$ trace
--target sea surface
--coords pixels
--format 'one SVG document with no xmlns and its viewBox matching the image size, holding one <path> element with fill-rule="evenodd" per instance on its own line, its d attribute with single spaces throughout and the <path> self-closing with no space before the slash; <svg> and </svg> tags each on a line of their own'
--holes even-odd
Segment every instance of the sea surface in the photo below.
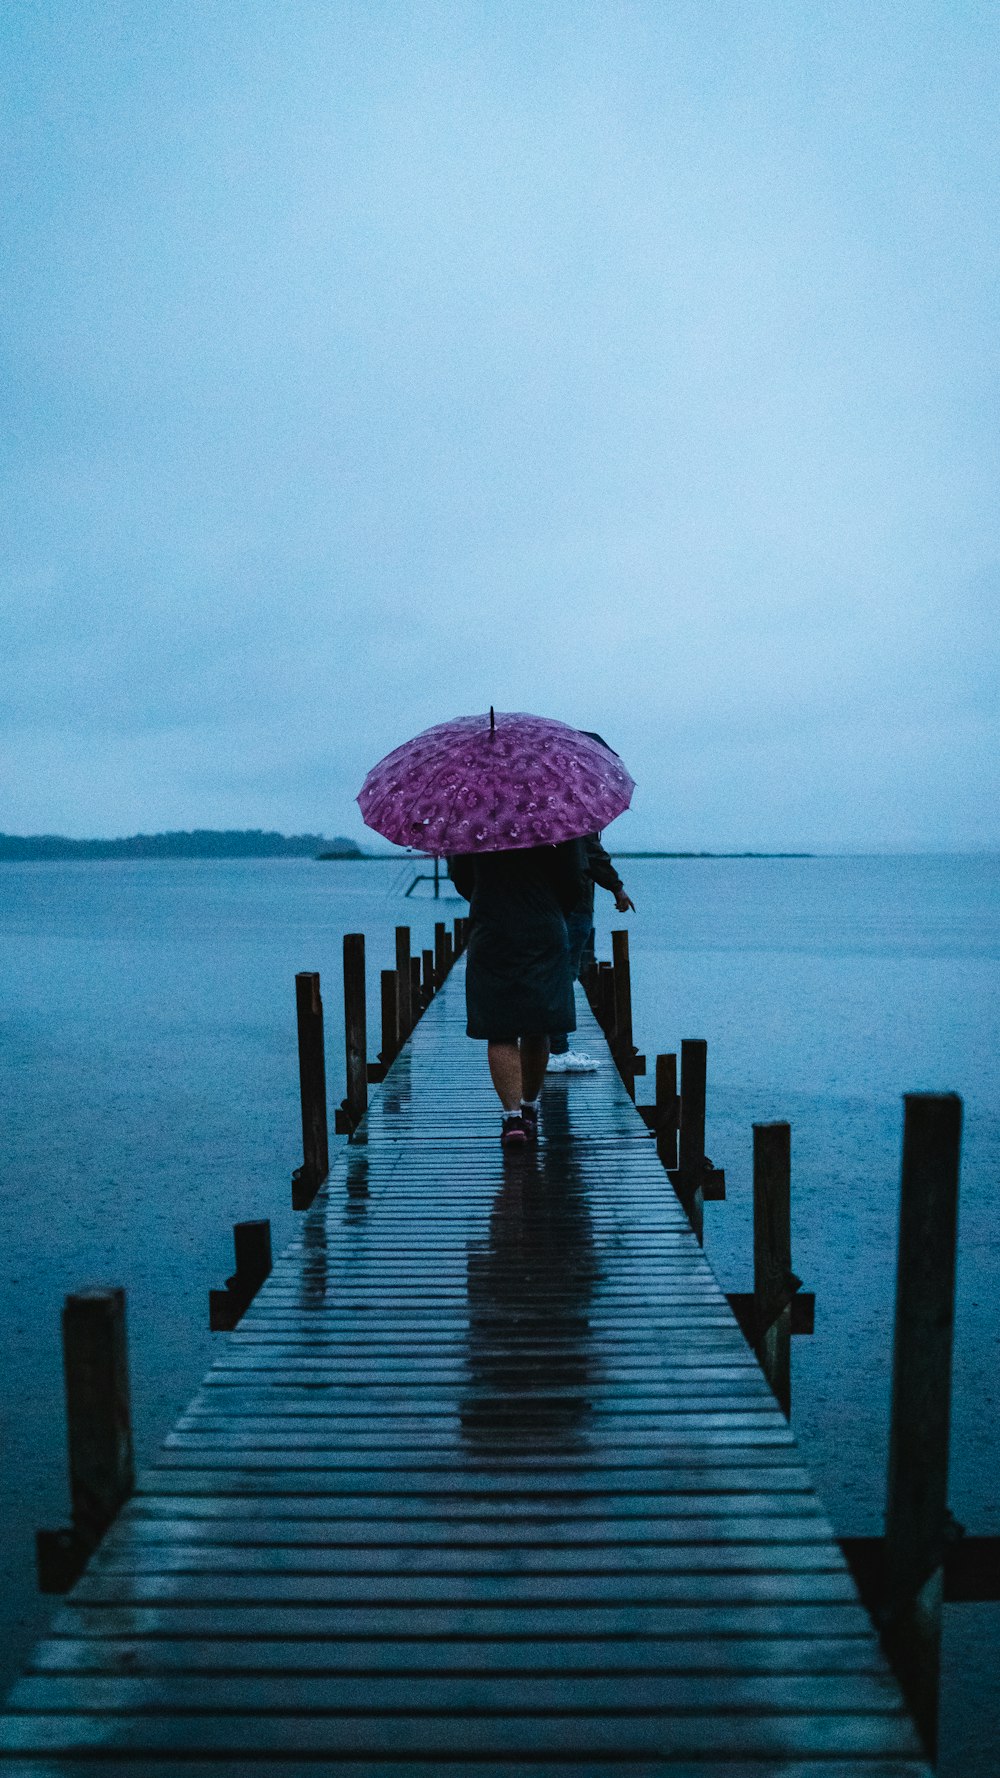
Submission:
<svg viewBox="0 0 1000 1778">
<path fill-rule="evenodd" d="M 127 1285 L 134 1415 L 139 1459 L 149 1458 L 212 1359 L 206 1293 L 231 1271 L 231 1223 L 267 1215 L 277 1251 L 293 1235 L 289 1174 L 301 1158 L 293 974 L 318 968 L 324 984 L 330 1109 L 342 1096 L 341 934 L 354 929 L 368 936 L 370 1053 L 377 1049 L 377 969 L 392 964 L 394 926 L 410 922 L 417 948 L 430 943 L 435 918 L 465 910 L 462 902 L 433 903 L 426 881 L 404 894 L 422 867 L 405 861 L 325 864 L 306 860 L 0 864 L 0 1349 L 3 1355 L 0 1484 L 0 1691 L 5 1690 L 51 1610 L 33 1589 L 33 1530 L 67 1520 L 59 1315 L 66 1291 L 100 1281 Z M 1000 859 L 993 857 L 767 859 L 620 861 L 637 912 L 629 916 L 636 1040 L 650 1058 L 694 1035 L 708 1040 L 708 1153 L 727 1171 L 728 1201 L 706 1206 L 706 1249 L 726 1288 L 748 1288 L 751 1270 L 750 1160 L 752 1122 L 789 1119 L 793 1146 L 793 1264 L 817 1299 L 816 1336 L 795 1341 L 792 1420 L 837 1530 L 845 1535 L 881 1529 L 903 1092 L 956 1089 L 965 1100 L 952 1455 L 951 1508 L 970 1531 L 1000 1533 L 1000 1266 L 998 1262 Z M 994 1778 L 1000 1768 L 1000 1605 L 946 1607 L 941 1771 L 949 1778 Z M 618 917 L 599 891 L 599 950 Z"/>
</svg>

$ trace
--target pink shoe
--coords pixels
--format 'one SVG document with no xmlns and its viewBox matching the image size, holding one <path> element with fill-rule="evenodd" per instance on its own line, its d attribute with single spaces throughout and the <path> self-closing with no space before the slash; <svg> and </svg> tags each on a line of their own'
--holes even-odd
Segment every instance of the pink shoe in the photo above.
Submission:
<svg viewBox="0 0 1000 1778">
<path fill-rule="evenodd" d="M 501 1134 L 501 1144 L 504 1149 L 517 1149 L 526 1147 L 529 1139 L 528 1130 L 524 1117 L 519 1113 L 512 1113 L 504 1116 Z"/>
</svg>

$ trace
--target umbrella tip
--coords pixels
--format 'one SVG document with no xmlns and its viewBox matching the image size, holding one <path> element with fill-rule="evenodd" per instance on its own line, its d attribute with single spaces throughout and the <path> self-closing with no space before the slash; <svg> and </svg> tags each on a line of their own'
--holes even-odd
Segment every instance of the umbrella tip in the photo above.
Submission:
<svg viewBox="0 0 1000 1778">
<path fill-rule="evenodd" d="M 490 709 L 490 730 L 491 736 L 495 734 L 495 715 L 494 708 L 491 704 Z"/>
</svg>

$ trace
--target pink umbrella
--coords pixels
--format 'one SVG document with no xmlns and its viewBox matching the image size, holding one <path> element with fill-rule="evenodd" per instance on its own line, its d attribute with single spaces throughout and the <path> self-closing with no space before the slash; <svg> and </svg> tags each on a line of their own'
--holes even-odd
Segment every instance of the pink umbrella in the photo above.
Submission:
<svg viewBox="0 0 1000 1778">
<path fill-rule="evenodd" d="M 603 828 L 629 805 L 634 783 L 617 755 L 598 741 L 561 722 L 521 713 L 493 713 L 463 717 L 433 727 L 392 751 L 369 772 L 357 800 L 366 824 L 394 843 L 436 855 L 507 850 L 554 843 Z"/>
</svg>

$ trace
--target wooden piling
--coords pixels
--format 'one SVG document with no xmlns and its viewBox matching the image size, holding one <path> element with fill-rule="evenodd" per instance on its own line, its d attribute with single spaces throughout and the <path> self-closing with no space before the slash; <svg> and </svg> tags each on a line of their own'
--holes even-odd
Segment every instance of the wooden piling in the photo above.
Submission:
<svg viewBox="0 0 1000 1778">
<path fill-rule="evenodd" d="M 422 952 L 422 981 L 421 988 L 423 1004 L 425 1008 L 430 1004 L 435 992 L 434 981 L 434 950 L 425 948 Z"/>
<path fill-rule="evenodd" d="M 414 1024 L 424 1009 L 421 984 L 421 961 L 419 955 L 413 955 L 410 959 L 410 980 L 411 1014 Z"/>
<path fill-rule="evenodd" d="M 701 1039 L 683 1039 L 681 1047 L 681 1064 L 679 1150 L 678 1168 L 674 1178 L 674 1184 L 699 1242 L 703 1243 L 704 1206 L 703 1179 L 705 1168 L 705 1128 L 706 1104 L 707 1042 Z"/>
<path fill-rule="evenodd" d="M 616 1063 L 626 1089 L 634 1101 L 635 1095 L 635 1052 L 633 1034 L 628 931 L 616 928 L 612 933 L 615 1037 L 614 1052 Z"/>
<path fill-rule="evenodd" d="M 446 927 L 444 922 L 436 922 L 434 929 L 435 988 L 439 989 L 443 984 L 447 974 L 446 959 Z"/>
<path fill-rule="evenodd" d="M 792 1296 L 795 1287 L 791 1267 L 790 1160 L 790 1124 L 781 1122 L 753 1125 L 753 1220 L 755 1345 L 757 1357 L 773 1391 L 786 1416 L 791 1416 L 791 1368 Z"/>
<path fill-rule="evenodd" d="M 72 1525 L 69 1530 L 37 1532 L 36 1547 L 39 1587 L 45 1593 L 64 1593 L 75 1582 L 93 1550 L 134 1490 L 135 1476 L 131 1420 L 124 1288 L 118 1287 L 84 1289 L 66 1296 L 62 1314 L 62 1332 Z"/>
<path fill-rule="evenodd" d="M 412 1002 L 410 963 L 411 949 L 411 929 L 407 926 L 397 926 L 395 930 L 395 947 L 399 1005 L 399 1044 L 404 1043 L 411 1033 L 415 1017 Z"/>
<path fill-rule="evenodd" d="M 365 939 L 362 933 L 345 934 L 343 941 L 344 995 L 346 1070 L 346 1094 L 343 1108 L 353 1129 L 361 1121 L 368 1108 L 367 1051 L 367 1016 L 365 966 Z"/>
<path fill-rule="evenodd" d="M 222 1289 L 209 1290 L 209 1326 L 212 1331 L 230 1331 L 235 1328 L 272 1269 L 271 1223 L 265 1218 L 234 1224 L 235 1269 Z"/>
<path fill-rule="evenodd" d="M 601 960 L 598 965 L 597 994 L 597 1006 L 596 1015 L 610 1047 L 614 1047 L 615 1016 L 614 973 L 612 962 Z"/>
<path fill-rule="evenodd" d="M 446 929 L 444 937 L 444 957 L 445 977 L 450 972 L 455 960 L 455 953 L 453 937 L 450 931 Z"/>
<path fill-rule="evenodd" d="M 303 1151 L 303 1163 L 293 1176 L 293 1208 L 306 1208 L 329 1172 L 329 1159 L 323 1016 L 319 974 L 315 972 L 300 972 L 295 977 Z"/>
<path fill-rule="evenodd" d="M 658 1157 L 665 1168 L 676 1169 L 678 1163 L 677 1156 L 678 1124 L 677 1058 L 675 1053 L 657 1055 L 655 1062 L 655 1116 L 656 1141 Z"/>
<path fill-rule="evenodd" d="M 910 1094 L 905 1102 L 885 1543 L 885 1601 L 881 1615 L 883 1641 L 931 1758 L 937 1746 L 942 1591 L 948 1527 L 947 1497 L 951 1372 L 962 1102 L 958 1095 Z"/>
<path fill-rule="evenodd" d="M 120 1287 L 86 1289 L 66 1297 L 62 1319 L 71 1502 L 74 1529 L 95 1546 L 134 1489 L 135 1478 L 128 1369 L 125 1290 Z"/>
<path fill-rule="evenodd" d="M 384 1074 L 391 1065 L 400 1047 L 399 1022 L 399 998 L 398 975 L 396 969 L 382 969 L 380 976 L 381 1004 L 381 1039 L 380 1060 Z"/>
</svg>

